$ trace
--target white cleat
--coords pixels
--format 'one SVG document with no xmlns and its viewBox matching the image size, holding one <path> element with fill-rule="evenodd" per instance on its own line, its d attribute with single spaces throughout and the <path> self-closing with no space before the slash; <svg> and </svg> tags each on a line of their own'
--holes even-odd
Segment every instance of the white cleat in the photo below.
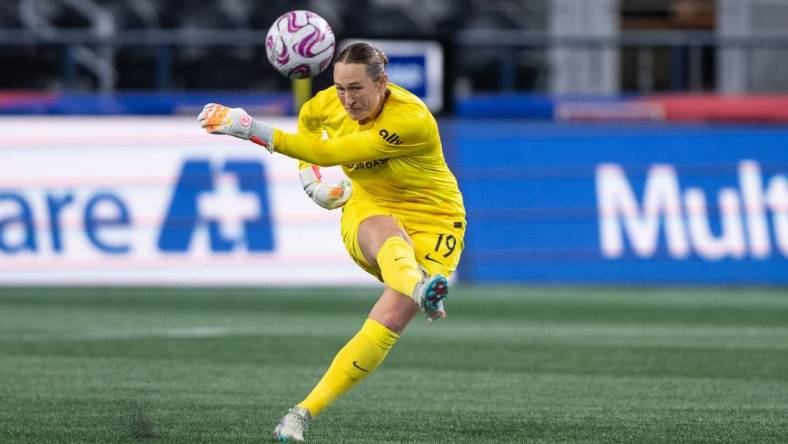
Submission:
<svg viewBox="0 0 788 444">
<path fill-rule="evenodd" d="M 414 287 L 413 298 L 430 322 L 436 319 L 443 318 L 447 316 L 443 306 L 443 299 L 448 298 L 448 280 L 443 276 L 438 274 L 425 278 Z"/>
<path fill-rule="evenodd" d="M 290 409 L 288 413 L 280 420 L 272 434 L 274 438 L 279 441 L 304 441 L 304 433 L 307 431 L 311 415 L 308 409 L 297 406 Z"/>
</svg>

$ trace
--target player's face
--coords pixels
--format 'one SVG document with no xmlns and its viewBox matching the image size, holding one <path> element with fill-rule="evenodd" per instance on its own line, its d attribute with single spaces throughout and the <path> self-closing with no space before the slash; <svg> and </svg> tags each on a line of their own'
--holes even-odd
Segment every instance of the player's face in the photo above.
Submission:
<svg viewBox="0 0 788 444">
<path fill-rule="evenodd" d="M 384 73 L 378 80 L 371 79 L 368 75 L 364 64 L 336 62 L 334 66 L 334 81 L 339 99 L 351 119 L 358 121 L 362 121 L 375 116 L 379 113 L 385 94 L 388 79 Z"/>
</svg>

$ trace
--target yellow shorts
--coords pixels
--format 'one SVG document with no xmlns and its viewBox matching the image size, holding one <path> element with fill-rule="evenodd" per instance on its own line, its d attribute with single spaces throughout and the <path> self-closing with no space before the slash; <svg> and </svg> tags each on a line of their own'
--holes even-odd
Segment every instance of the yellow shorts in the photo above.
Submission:
<svg viewBox="0 0 788 444">
<path fill-rule="evenodd" d="M 461 218 L 454 220 L 430 220 L 424 217 L 417 218 L 403 214 L 394 214 L 389 210 L 369 202 L 351 200 L 343 207 L 341 221 L 341 232 L 344 244 L 351 257 L 362 269 L 371 274 L 382 282 L 381 272 L 379 268 L 368 263 L 364 257 L 358 242 L 358 230 L 361 222 L 372 216 L 380 215 L 394 217 L 408 235 L 414 247 L 417 262 L 426 270 L 429 275 L 440 274 L 449 277 L 456 269 L 464 246 L 465 220 Z"/>
</svg>

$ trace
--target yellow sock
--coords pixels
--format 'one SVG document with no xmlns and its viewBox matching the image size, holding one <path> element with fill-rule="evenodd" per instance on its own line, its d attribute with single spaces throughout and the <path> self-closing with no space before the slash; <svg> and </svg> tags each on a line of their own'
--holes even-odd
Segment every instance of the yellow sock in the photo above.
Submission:
<svg viewBox="0 0 788 444">
<path fill-rule="evenodd" d="M 400 336 L 373 319 L 367 319 L 358 333 L 338 352 L 327 371 L 309 395 L 297 406 L 309 409 L 312 416 L 316 416 L 340 396 L 378 367 Z"/>
<path fill-rule="evenodd" d="M 422 275 L 418 268 L 418 264 L 415 258 L 415 253 L 413 248 L 405 239 L 395 236 L 386 240 L 377 253 L 377 261 L 385 284 L 391 288 L 410 297 L 416 284 L 422 279 Z"/>
</svg>

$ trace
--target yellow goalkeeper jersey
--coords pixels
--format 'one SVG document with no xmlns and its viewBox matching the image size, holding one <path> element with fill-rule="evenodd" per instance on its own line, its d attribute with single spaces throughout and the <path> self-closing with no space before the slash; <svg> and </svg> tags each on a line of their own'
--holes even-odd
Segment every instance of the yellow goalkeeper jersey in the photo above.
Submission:
<svg viewBox="0 0 788 444">
<path fill-rule="evenodd" d="M 418 97 L 395 84 L 388 83 L 390 93 L 377 117 L 363 125 L 349 117 L 338 98 L 333 86 L 318 93 L 302 107 L 299 115 L 298 134 L 286 133 L 277 129 L 274 134 L 274 150 L 305 162 L 321 166 L 340 165 L 353 184 L 353 200 L 363 200 L 387 209 L 393 213 L 427 221 L 431 218 L 440 218 L 444 221 L 464 222 L 465 212 L 462 197 L 456 179 L 445 162 L 437 124 L 432 114 Z M 323 130 L 327 135 L 327 140 L 323 136 Z"/>
</svg>

